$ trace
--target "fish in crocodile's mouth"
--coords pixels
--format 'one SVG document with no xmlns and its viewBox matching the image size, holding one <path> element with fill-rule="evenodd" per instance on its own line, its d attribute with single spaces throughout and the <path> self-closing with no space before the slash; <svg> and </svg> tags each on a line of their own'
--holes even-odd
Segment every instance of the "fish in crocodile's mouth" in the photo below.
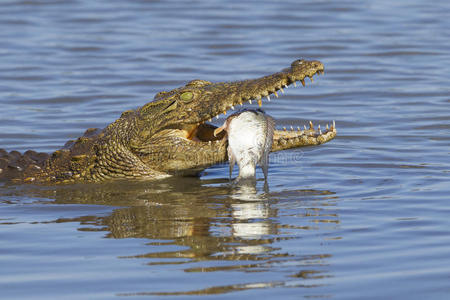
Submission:
<svg viewBox="0 0 450 300">
<path fill-rule="evenodd" d="M 235 162 L 239 167 L 239 174 L 236 183 L 255 179 L 255 173 L 256 165 L 259 164 L 263 171 L 265 180 L 267 180 L 269 159 L 269 154 L 272 147 L 275 122 L 272 117 L 268 116 L 265 112 L 260 109 L 254 110 L 243 109 L 227 118 L 222 126 L 218 128 L 214 131 L 214 136 L 225 130 L 228 143 L 227 151 L 230 169 L 230 179 Z"/>
</svg>

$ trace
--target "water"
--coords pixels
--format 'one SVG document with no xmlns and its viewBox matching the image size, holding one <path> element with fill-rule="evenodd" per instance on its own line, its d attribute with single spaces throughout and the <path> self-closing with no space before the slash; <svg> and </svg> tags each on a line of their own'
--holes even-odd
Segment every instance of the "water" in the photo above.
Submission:
<svg viewBox="0 0 450 300">
<path fill-rule="evenodd" d="M 338 137 L 326 145 L 271 154 L 268 191 L 259 180 L 255 190 L 235 190 L 228 185 L 227 164 L 210 168 L 199 178 L 177 178 L 151 183 L 118 183 L 56 187 L 0 186 L 0 290 L 2 299 L 137 299 L 193 297 L 230 299 L 256 297 L 292 299 L 306 298 L 347 299 L 448 299 L 450 292 L 450 180 L 450 106 L 450 5 L 448 1 L 320 1 L 180 1 L 112 1 L 4 0 L 0 12 L 0 146 L 9 150 L 53 151 L 91 127 L 103 127 L 118 118 L 122 111 L 146 104 L 156 92 L 177 87 L 194 78 L 221 81 L 251 78 L 281 70 L 297 58 L 318 59 L 325 64 L 326 73 L 304 88 L 289 88 L 284 96 L 262 107 L 276 119 L 277 127 L 337 121 Z"/>
</svg>

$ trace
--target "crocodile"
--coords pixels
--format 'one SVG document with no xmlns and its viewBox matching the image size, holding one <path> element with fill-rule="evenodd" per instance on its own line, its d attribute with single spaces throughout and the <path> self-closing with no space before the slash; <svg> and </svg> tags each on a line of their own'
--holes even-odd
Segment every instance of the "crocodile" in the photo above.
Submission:
<svg viewBox="0 0 450 300">
<path fill-rule="evenodd" d="M 230 82 L 212 82 L 195 79 L 181 87 L 157 93 L 152 101 L 136 109 L 123 112 L 118 119 L 103 129 L 90 128 L 78 139 L 69 141 L 60 149 L 50 154 L 36 152 L 31 150 L 24 152 L 0 150 L 0 180 L 22 183 L 52 184 L 86 182 L 96 182 L 124 178 L 154 180 L 176 175 L 185 176 L 198 175 L 205 169 L 216 164 L 226 162 L 228 158 L 225 131 L 215 137 L 214 132 L 217 127 L 211 123 L 211 119 L 248 102 L 256 101 L 261 108 L 263 98 L 278 97 L 278 92 L 285 93 L 283 89 L 300 81 L 304 87 L 306 76 L 313 82 L 313 76 L 324 73 L 324 66 L 320 61 L 299 59 L 294 61 L 289 67 L 273 74 L 253 79 Z M 275 130 L 271 152 L 299 147 L 317 145 L 330 141 L 337 135 L 335 124 L 322 129 L 316 128 L 311 121 L 308 127 L 286 130 Z"/>
</svg>

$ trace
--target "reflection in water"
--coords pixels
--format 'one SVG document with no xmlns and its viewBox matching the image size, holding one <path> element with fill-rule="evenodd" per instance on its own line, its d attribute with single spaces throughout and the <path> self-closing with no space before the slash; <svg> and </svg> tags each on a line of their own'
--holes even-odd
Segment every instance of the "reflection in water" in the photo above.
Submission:
<svg viewBox="0 0 450 300">
<path fill-rule="evenodd" d="M 276 226 L 269 219 L 271 213 L 269 204 L 264 197 L 265 195 L 257 194 L 256 181 L 241 181 L 232 185 L 233 188 L 231 196 L 233 199 L 242 200 L 235 203 L 231 204 L 232 223 L 231 222 L 232 234 L 235 237 L 244 239 L 263 239 L 263 237 L 271 234 L 274 235 L 277 233 Z M 262 245 L 244 245 L 235 248 L 235 252 L 242 254 L 258 254 L 268 252 L 272 249 Z M 276 213 L 273 210 L 272 217 L 276 217 Z M 267 186 L 265 181 L 265 190 L 268 192 Z"/>
<path fill-rule="evenodd" d="M 59 219 L 54 222 L 71 222 L 76 221 L 83 225 L 80 231 L 107 231 L 106 238 L 144 238 L 149 240 L 149 253 L 130 253 L 121 259 L 146 259 L 149 266 L 177 264 L 182 265 L 185 272 L 265 271 L 270 272 L 282 271 L 283 277 L 265 282 L 237 285 L 216 286 L 194 291 L 156 293 L 161 294 L 200 294 L 219 293 L 246 289 L 289 285 L 300 286 L 314 286 L 320 283 L 314 281 L 326 276 L 326 260 L 331 254 L 316 253 L 300 255 L 283 248 L 283 243 L 299 239 L 310 230 L 324 229 L 318 223 L 328 220 L 334 224 L 338 223 L 337 215 L 327 213 L 333 194 L 327 191 L 290 191 L 279 194 L 271 193 L 265 188 L 263 193 L 259 193 L 255 185 L 229 185 L 227 181 L 207 181 L 196 178 L 180 178 L 157 182 L 118 182 L 111 184 L 54 187 L 42 188 L 26 187 L 19 191 L 10 192 L 31 194 L 35 198 L 47 198 L 57 204 L 92 204 L 118 207 L 108 216 L 85 216 L 73 219 Z M 289 205 L 289 211 L 296 210 L 295 223 L 284 217 L 286 205 Z M 315 226 L 299 225 L 301 221 Z M 202 265 L 201 261 L 210 262 Z"/>
</svg>

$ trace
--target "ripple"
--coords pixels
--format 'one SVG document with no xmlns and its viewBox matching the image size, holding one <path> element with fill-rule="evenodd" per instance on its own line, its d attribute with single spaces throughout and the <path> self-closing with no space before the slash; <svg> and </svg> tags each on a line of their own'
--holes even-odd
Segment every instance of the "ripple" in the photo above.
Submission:
<svg viewBox="0 0 450 300">
<path fill-rule="evenodd" d="M 277 128 L 307 124 L 310 120 L 321 125 L 336 119 L 339 136 L 327 144 L 272 154 L 267 190 L 259 180 L 251 196 L 228 187 L 228 165 L 218 165 L 205 171 L 200 178 L 174 178 L 158 182 L 120 182 L 96 185 L 33 187 L 0 183 L 0 236 L 9 242 L 0 245 L 0 263 L 8 276 L 0 276 L 3 297 L 10 299 L 54 298 L 64 293 L 72 298 L 87 299 L 137 296 L 212 295 L 226 298 L 248 296 L 276 298 L 397 298 L 447 298 L 449 270 L 444 267 L 450 252 L 448 206 L 449 184 L 449 77 L 448 0 L 429 4 L 415 0 L 406 3 L 382 0 L 377 2 L 283 1 L 236 2 L 210 1 L 178 2 L 156 1 L 85 1 L 3 0 L 0 16 L 2 46 L 0 68 L 0 148 L 51 152 L 91 127 L 103 128 L 120 116 L 121 112 L 150 102 L 157 92 L 176 88 L 196 78 L 213 81 L 231 81 L 262 76 L 279 71 L 298 58 L 319 59 L 325 64 L 326 73 L 304 87 L 286 89 L 286 94 L 262 107 L 277 120 Z"/>
</svg>

